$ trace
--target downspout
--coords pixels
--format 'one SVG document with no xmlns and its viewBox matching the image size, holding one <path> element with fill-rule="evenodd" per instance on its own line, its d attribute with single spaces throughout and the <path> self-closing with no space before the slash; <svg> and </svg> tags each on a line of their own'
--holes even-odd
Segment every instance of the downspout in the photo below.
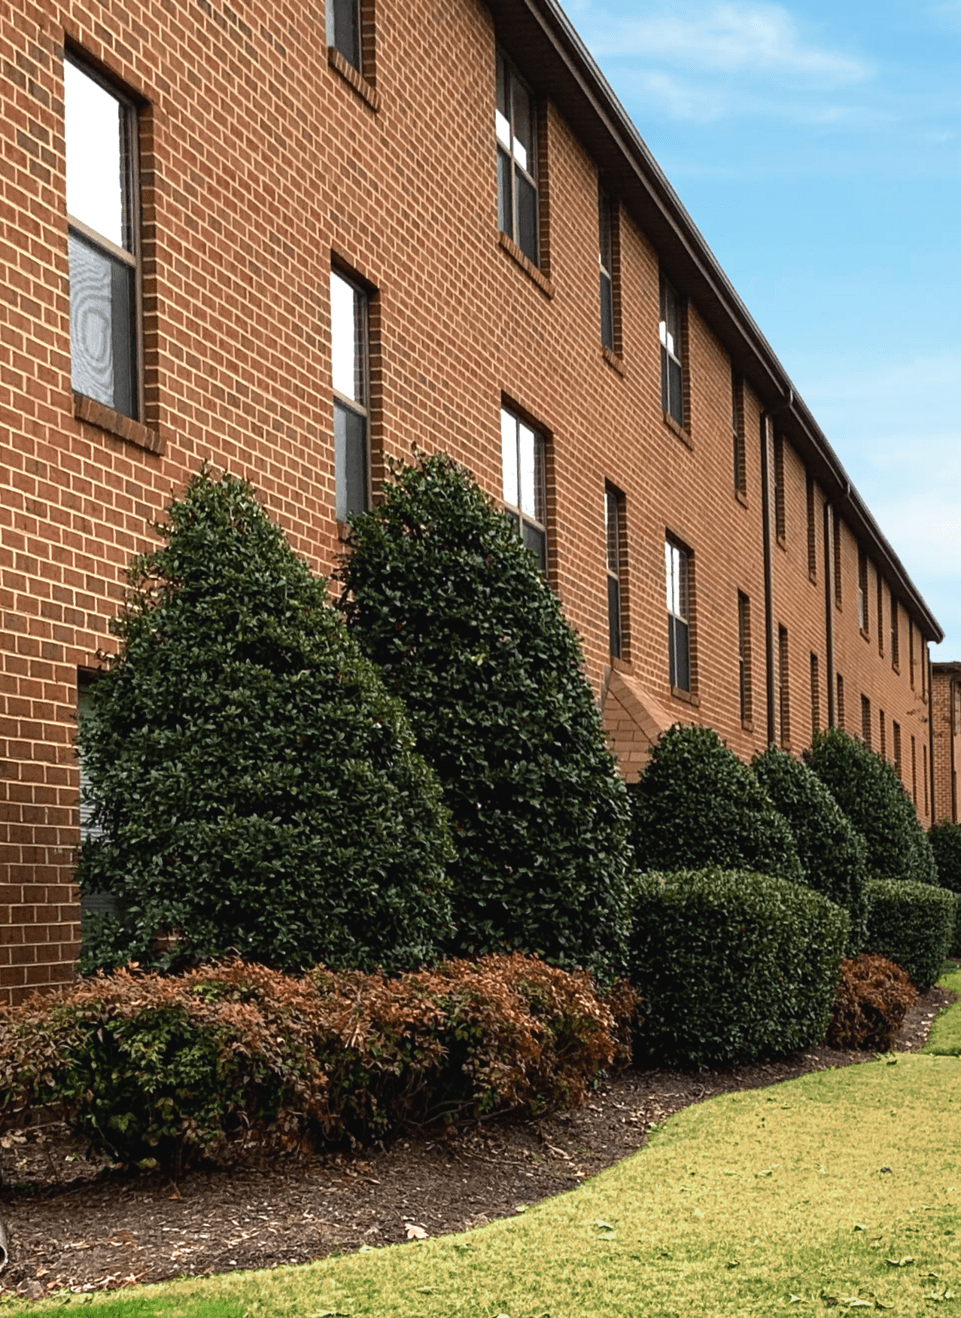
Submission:
<svg viewBox="0 0 961 1318">
<path fill-rule="evenodd" d="M 772 552 L 770 471 L 768 421 L 772 417 L 792 408 L 794 403 L 793 389 L 789 389 L 786 399 L 773 407 L 762 411 L 760 418 L 761 469 L 765 634 L 766 697 L 767 715 L 767 745 L 777 743 L 777 724 L 775 694 L 774 612 L 773 597 L 773 557 Z"/>
</svg>

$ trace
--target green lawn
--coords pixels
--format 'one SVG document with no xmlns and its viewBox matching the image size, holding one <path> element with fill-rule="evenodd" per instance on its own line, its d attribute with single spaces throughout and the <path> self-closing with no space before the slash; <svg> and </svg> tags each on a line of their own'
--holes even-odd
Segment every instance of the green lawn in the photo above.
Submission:
<svg viewBox="0 0 961 1318">
<path fill-rule="evenodd" d="M 904 1055 L 804 1077 L 769 1089 L 722 1096 L 677 1114 L 654 1136 L 647 1149 L 564 1195 L 476 1232 L 344 1256 L 300 1268 L 190 1280 L 145 1289 L 134 1295 L 2 1306 L 18 1316 L 89 1304 L 90 1318 L 332 1318 L 337 1315 L 377 1318 L 543 1318 L 691 1318 L 749 1314 L 822 1314 L 826 1309 L 884 1308 L 912 1318 L 961 1295 L 961 1061 L 953 1057 Z"/>
<path fill-rule="evenodd" d="M 936 1055 L 956 1056 L 961 1055 L 961 1003 L 955 1003 L 945 1010 L 934 1022 L 929 1039 L 924 1051 Z M 940 987 L 961 995 L 961 967 L 956 963 L 949 963 L 950 967 L 938 982 Z"/>
</svg>

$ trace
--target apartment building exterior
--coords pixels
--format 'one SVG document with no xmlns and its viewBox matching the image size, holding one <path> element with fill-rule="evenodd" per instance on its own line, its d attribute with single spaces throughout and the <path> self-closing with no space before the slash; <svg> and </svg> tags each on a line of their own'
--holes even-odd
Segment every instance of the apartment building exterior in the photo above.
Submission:
<svg viewBox="0 0 961 1318">
<path fill-rule="evenodd" d="M 80 934 L 73 862 L 80 832 L 74 739 L 78 702 L 111 638 L 129 558 L 155 543 L 151 524 L 204 461 L 250 478 L 297 550 L 322 574 L 334 567 L 346 515 L 378 497 L 389 458 L 444 448 L 509 512 L 583 639 L 586 669 L 624 774 L 637 776 L 658 733 L 678 720 L 712 725 L 745 758 L 774 740 L 799 753 L 815 728 L 841 724 L 895 762 L 925 824 L 934 811 L 929 644 L 943 633 L 803 402 L 555 0 L 330 0 L 327 12 L 296 0 L 22 0 L 1 10 L 4 105 L 0 333 L 0 600 L 3 604 L 0 997 L 69 980 Z"/>
<path fill-rule="evenodd" d="M 958 773 L 961 768 L 961 662 L 940 662 L 931 665 L 931 705 L 934 793 L 934 823 L 960 823 L 958 787 Z"/>
</svg>

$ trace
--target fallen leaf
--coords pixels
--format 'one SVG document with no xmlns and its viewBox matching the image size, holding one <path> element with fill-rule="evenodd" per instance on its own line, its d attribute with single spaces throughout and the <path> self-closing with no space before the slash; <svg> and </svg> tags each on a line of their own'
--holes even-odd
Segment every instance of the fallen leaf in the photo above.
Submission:
<svg viewBox="0 0 961 1318">
<path fill-rule="evenodd" d="M 599 1219 L 594 1221 L 593 1226 L 602 1230 L 611 1231 L 615 1229 L 609 1222 Z"/>
<path fill-rule="evenodd" d="M 769 1177 L 773 1174 L 771 1169 L 767 1169 L 755 1172 L 755 1177 Z"/>
<path fill-rule="evenodd" d="M 890 1266 L 901 1267 L 914 1263 L 914 1258 L 911 1256 L 905 1256 L 899 1259 L 887 1258 L 886 1261 Z"/>
<path fill-rule="evenodd" d="M 412 1223 L 408 1223 L 406 1227 L 406 1233 L 407 1239 L 424 1239 L 428 1238 L 428 1233 L 424 1228 Z"/>
</svg>

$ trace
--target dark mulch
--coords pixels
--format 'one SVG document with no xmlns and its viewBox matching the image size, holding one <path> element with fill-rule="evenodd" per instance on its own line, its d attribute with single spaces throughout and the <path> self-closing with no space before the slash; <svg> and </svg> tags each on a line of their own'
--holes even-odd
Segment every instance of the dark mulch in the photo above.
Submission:
<svg viewBox="0 0 961 1318">
<path fill-rule="evenodd" d="M 603 1079 L 585 1107 L 528 1122 L 510 1118 L 454 1130 L 430 1129 L 397 1140 L 388 1147 L 354 1154 L 250 1160 L 228 1171 L 195 1171 L 175 1185 L 158 1176 L 129 1176 L 86 1160 L 83 1144 L 58 1125 L 0 1138 L 0 1215 L 8 1230 L 10 1261 L 0 1276 L 0 1293 L 39 1297 L 64 1288 L 83 1292 L 238 1269 L 268 1268 L 406 1239 L 420 1232 L 436 1235 L 470 1229 L 569 1188 L 642 1147 L 651 1126 L 684 1107 L 722 1092 L 762 1087 L 813 1071 L 865 1061 L 867 1054 L 816 1047 L 786 1059 L 717 1071 L 629 1070 Z M 896 1044 L 901 1051 L 920 1051 L 937 1011 L 951 999 L 942 990 L 932 989 L 908 1015 Z"/>
</svg>

